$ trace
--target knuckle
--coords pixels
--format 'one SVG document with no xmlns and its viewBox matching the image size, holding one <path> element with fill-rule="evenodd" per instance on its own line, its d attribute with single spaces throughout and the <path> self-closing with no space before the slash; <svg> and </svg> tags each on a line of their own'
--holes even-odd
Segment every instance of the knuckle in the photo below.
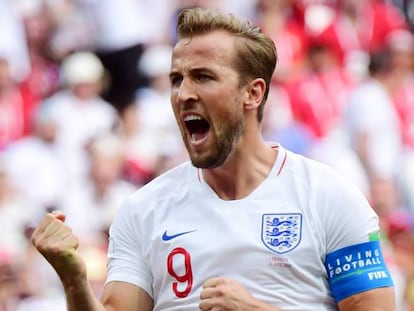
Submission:
<svg viewBox="0 0 414 311">
<path fill-rule="evenodd" d="M 30 238 L 30 240 L 33 246 L 36 246 L 37 240 L 37 235 L 33 234 L 32 235 Z"/>
<path fill-rule="evenodd" d="M 37 236 L 36 237 L 32 237 L 32 243 L 35 248 L 39 250 L 43 248 L 44 247 L 44 243 L 42 238 Z"/>
</svg>

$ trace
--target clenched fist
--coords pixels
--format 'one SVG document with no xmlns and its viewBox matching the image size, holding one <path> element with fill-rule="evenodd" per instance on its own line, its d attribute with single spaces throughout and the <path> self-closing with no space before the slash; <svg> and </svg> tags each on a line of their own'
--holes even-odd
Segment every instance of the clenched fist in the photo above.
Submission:
<svg viewBox="0 0 414 311">
<path fill-rule="evenodd" d="M 65 215 L 61 212 L 56 211 L 47 214 L 42 220 L 31 236 L 32 243 L 37 249 L 52 266 L 62 280 L 74 279 L 78 277 L 82 278 L 86 278 L 86 267 L 77 250 L 79 243 L 78 238 L 72 233 L 72 229 L 65 224 Z"/>
</svg>

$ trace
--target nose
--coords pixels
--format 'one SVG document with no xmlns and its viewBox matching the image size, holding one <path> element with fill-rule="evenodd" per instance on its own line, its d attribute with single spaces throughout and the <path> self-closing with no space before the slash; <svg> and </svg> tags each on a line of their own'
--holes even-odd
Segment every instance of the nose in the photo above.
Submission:
<svg viewBox="0 0 414 311">
<path fill-rule="evenodd" d="M 195 87 L 191 79 L 187 78 L 183 78 L 179 86 L 176 90 L 176 98 L 177 102 L 182 102 L 182 103 L 197 99 L 197 95 Z"/>
</svg>

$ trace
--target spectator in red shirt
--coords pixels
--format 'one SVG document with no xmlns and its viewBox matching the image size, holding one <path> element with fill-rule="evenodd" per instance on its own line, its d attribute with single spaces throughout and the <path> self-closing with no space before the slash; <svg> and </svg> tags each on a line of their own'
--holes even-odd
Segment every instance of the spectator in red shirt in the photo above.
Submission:
<svg viewBox="0 0 414 311">
<path fill-rule="evenodd" d="M 21 138 L 26 134 L 30 125 L 30 116 L 28 107 L 31 107 L 31 99 L 21 89 L 18 83 L 13 78 L 10 71 L 10 65 L 6 58 L 0 58 L 0 150 L 6 148 L 8 144 Z"/>
<path fill-rule="evenodd" d="M 403 15 L 396 7 L 383 1 L 373 0 L 341 0 L 337 2 L 335 16 L 330 24 L 319 33 L 311 34 L 312 36 L 330 44 L 343 65 L 347 67 L 354 65 L 356 61 L 362 62 L 361 66 L 367 65 L 368 59 L 367 55 L 378 51 L 384 46 L 387 35 L 392 31 L 398 29 L 403 29 L 408 27 Z"/>
</svg>

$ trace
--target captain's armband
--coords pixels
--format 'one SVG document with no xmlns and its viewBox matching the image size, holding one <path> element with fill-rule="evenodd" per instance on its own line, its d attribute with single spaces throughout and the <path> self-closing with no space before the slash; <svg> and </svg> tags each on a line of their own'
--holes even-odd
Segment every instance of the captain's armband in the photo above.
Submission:
<svg viewBox="0 0 414 311">
<path fill-rule="evenodd" d="M 390 274 L 385 264 L 379 241 L 372 241 L 350 246 L 337 250 L 327 255 L 325 265 L 327 270 L 329 283 L 334 297 L 337 302 L 352 295 L 372 289 L 382 287 L 393 286 L 393 282 Z"/>
</svg>

